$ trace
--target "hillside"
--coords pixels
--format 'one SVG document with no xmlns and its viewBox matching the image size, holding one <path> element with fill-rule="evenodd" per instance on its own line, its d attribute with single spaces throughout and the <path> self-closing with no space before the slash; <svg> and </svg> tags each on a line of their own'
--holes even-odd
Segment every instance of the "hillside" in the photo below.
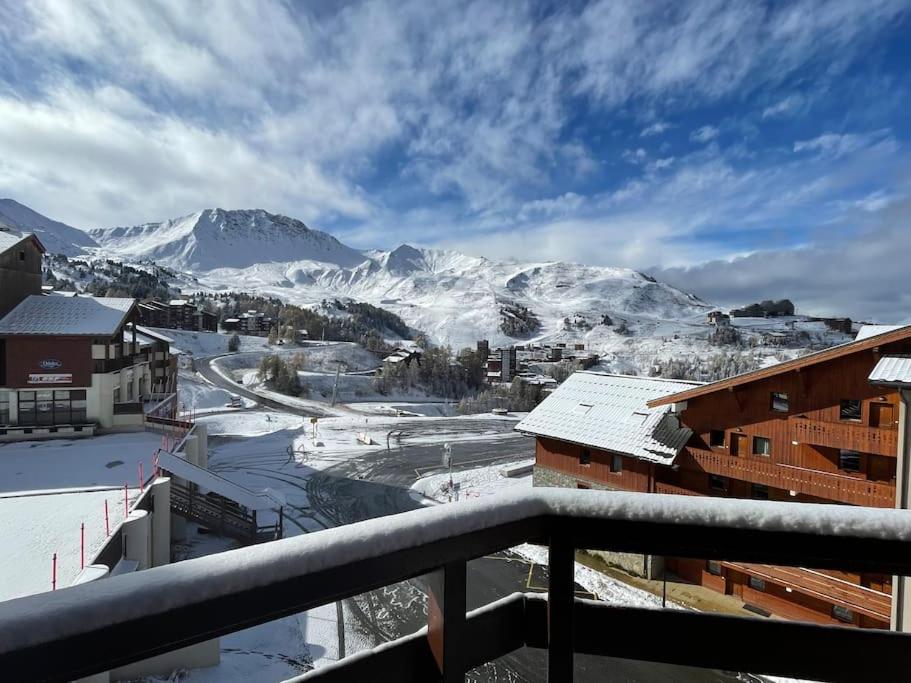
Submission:
<svg viewBox="0 0 911 683">
<path fill-rule="evenodd" d="M 36 234 L 49 253 L 73 256 L 81 253 L 85 249 L 98 246 L 94 240 L 83 231 L 42 215 L 12 199 L 0 199 L 0 223 L 22 232 Z"/>
</svg>

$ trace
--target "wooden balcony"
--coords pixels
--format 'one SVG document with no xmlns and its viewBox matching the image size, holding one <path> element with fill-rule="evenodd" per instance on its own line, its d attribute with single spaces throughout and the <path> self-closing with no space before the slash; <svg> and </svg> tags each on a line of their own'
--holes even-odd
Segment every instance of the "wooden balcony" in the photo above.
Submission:
<svg viewBox="0 0 911 683">
<path fill-rule="evenodd" d="M 655 493 L 693 496 L 700 496 L 701 494 L 679 486 L 662 482 L 655 482 L 654 486 L 655 488 Z"/>
<path fill-rule="evenodd" d="M 691 448 L 689 452 L 698 465 L 709 473 L 796 492 L 828 500 L 857 505 L 892 508 L 895 504 L 895 486 L 854 477 L 823 472 L 765 461 L 750 457 L 739 457 Z"/>
<path fill-rule="evenodd" d="M 797 417 L 792 417 L 788 419 L 790 437 L 792 441 L 826 447 L 847 449 L 887 456 L 897 457 L 897 430 L 878 428 L 856 423 L 834 422 L 827 422 Z"/>
<path fill-rule="evenodd" d="M 802 568 L 728 562 L 722 562 L 722 565 L 771 582 L 790 588 L 794 591 L 831 602 L 851 610 L 882 621 L 889 622 L 891 614 L 891 596 L 885 593 L 839 579 L 818 571 Z"/>
</svg>

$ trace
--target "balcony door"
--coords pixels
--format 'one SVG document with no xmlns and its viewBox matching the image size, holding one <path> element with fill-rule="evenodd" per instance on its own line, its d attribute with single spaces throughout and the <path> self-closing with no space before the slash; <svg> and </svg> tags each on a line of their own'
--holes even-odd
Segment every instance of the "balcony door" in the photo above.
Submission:
<svg viewBox="0 0 911 683">
<path fill-rule="evenodd" d="M 892 404 L 882 403 L 874 403 L 870 405 L 871 413 L 871 426 L 886 429 L 895 429 L 895 408 Z"/>
<path fill-rule="evenodd" d="M 732 456 L 745 456 L 749 452 L 748 443 L 748 436 L 744 434 L 731 433 L 730 452 Z"/>
</svg>

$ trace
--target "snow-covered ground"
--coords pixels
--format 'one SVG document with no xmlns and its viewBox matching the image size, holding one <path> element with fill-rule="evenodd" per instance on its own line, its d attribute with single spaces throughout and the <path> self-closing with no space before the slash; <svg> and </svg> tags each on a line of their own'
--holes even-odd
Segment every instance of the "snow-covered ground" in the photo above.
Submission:
<svg viewBox="0 0 911 683">
<path fill-rule="evenodd" d="M 0 445 L 0 547 L 5 552 L 0 567 L 0 600 L 51 590 L 51 557 L 58 553 L 58 588 L 70 585 L 80 572 L 80 525 L 85 523 L 86 563 L 101 548 L 105 540 L 104 503 L 108 502 L 110 528 L 113 533 L 124 517 L 124 484 L 128 486 L 127 496 L 131 505 L 138 493 L 139 463 L 143 463 L 143 476 L 148 477 L 152 471 L 154 455 L 161 444 L 161 437 L 146 432 L 138 432 L 69 440 L 62 439 L 32 442 L 17 442 Z"/>
<path fill-rule="evenodd" d="M 173 340 L 171 347 L 172 353 L 179 353 L 197 356 L 207 356 L 228 353 L 228 341 L 232 335 L 223 333 L 190 331 L 165 328 L 149 328 L 154 331 Z M 243 352 L 264 351 L 270 348 L 266 337 L 239 335 L 240 343 L 239 351 Z"/>
</svg>

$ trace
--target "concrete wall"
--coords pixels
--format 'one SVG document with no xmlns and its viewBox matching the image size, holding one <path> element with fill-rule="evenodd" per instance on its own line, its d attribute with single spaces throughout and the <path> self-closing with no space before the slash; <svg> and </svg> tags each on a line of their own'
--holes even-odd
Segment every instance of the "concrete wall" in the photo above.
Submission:
<svg viewBox="0 0 911 683">
<path fill-rule="evenodd" d="M 587 550 L 590 554 L 603 560 L 608 564 L 619 568 L 633 575 L 651 579 L 656 579 L 662 576 L 664 569 L 664 557 L 631 553 L 623 553 L 599 550 Z M 536 465 L 533 472 L 533 486 L 570 488 L 576 489 L 580 479 L 558 471 Z M 594 490 L 617 490 L 599 482 L 586 480 L 585 485 Z"/>
</svg>

